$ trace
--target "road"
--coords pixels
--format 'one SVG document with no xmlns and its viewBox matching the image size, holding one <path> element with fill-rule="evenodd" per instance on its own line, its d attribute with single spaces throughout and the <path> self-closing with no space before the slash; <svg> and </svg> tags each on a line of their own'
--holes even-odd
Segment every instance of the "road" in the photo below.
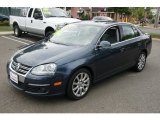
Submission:
<svg viewBox="0 0 160 120">
<path fill-rule="evenodd" d="M 149 28 L 143 27 L 139 27 L 140 29 L 146 33 L 153 33 L 160 34 L 160 29 Z"/>
<path fill-rule="evenodd" d="M 0 74 L 0 113 L 18 113 L 16 112 L 24 113 L 30 113 L 34 112 L 39 113 L 88 113 L 131 113 L 151 113 L 149 112 L 160 113 L 160 51 L 160 41 L 156 40 L 153 41 L 153 45 L 152 54 L 148 57 L 147 62 L 145 69 L 141 73 L 137 73 L 130 70 L 127 70 L 119 74 L 113 76 L 93 86 L 90 91 L 88 95 L 84 98 L 78 101 L 72 101 L 68 99 L 64 96 L 46 97 L 36 97 L 25 94 L 19 91 L 14 88 L 8 83 L 6 71 L 6 64 L 9 59 L 13 53 L 18 47 L 26 45 L 41 39 L 36 37 L 35 38 L 29 37 L 31 36 L 23 37 L 20 39 L 14 37 L 10 35 L 11 36 L 0 36 L 0 67 L 1 65 Z"/>
</svg>

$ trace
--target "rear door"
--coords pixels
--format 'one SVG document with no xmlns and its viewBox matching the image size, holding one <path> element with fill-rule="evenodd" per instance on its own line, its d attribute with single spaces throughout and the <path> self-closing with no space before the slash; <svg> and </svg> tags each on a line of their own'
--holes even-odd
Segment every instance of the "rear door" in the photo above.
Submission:
<svg viewBox="0 0 160 120">
<path fill-rule="evenodd" d="M 126 68 L 127 67 L 134 65 L 136 61 L 137 55 L 139 54 L 140 50 L 141 49 L 139 49 L 142 44 L 140 34 L 137 29 L 133 26 L 129 25 L 121 25 L 120 28 L 122 35 L 121 34 L 122 38 L 119 43 L 119 47 L 121 48 L 121 54 L 124 59 L 122 60 L 124 61 L 122 61 Z"/>
</svg>

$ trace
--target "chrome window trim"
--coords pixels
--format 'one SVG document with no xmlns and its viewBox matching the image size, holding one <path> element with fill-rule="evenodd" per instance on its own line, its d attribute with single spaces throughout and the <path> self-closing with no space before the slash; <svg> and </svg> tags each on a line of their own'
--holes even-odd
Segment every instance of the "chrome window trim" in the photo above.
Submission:
<svg viewBox="0 0 160 120">
<path fill-rule="evenodd" d="M 111 46 L 112 46 L 125 42 L 130 41 L 130 40 L 138 38 L 142 36 L 143 34 L 140 33 L 140 36 L 135 37 L 133 38 L 127 39 L 123 41 L 122 40 L 121 42 L 119 37 L 119 41 L 118 41 L 115 43 L 111 44 Z M 101 35 L 98 40 L 96 44 L 95 49 L 98 49 L 96 48 L 100 40 L 103 35 L 109 28 L 117 26 L 119 27 L 119 25 L 113 25 L 107 28 L 106 29 Z M 137 30 L 139 31 L 138 28 Z M 130 24 L 130 26 L 131 26 L 131 25 Z M 135 28 L 136 28 L 136 27 L 135 26 Z"/>
<path fill-rule="evenodd" d="M 141 36 L 137 36 L 137 37 L 132 38 L 124 40 L 125 41 L 120 41 L 116 43 L 111 44 L 111 46 L 125 42 L 127 42 L 137 38 Z"/>
</svg>

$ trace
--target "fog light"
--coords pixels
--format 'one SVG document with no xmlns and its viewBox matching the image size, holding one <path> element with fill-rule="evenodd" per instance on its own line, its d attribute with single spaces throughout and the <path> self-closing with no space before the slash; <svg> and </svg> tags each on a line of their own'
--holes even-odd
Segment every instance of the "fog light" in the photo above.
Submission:
<svg viewBox="0 0 160 120">
<path fill-rule="evenodd" d="M 56 82 L 52 85 L 55 86 L 59 86 L 63 83 L 61 82 Z"/>
</svg>

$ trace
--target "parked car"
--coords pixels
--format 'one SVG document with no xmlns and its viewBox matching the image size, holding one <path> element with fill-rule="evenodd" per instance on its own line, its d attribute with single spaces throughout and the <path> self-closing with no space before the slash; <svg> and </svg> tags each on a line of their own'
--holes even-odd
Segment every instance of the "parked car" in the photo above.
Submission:
<svg viewBox="0 0 160 120">
<path fill-rule="evenodd" d="M 0 14 L 0 21 L 2 22 L 10 20 L 9 19 L 9 17 L 5 15 Z"/>
<path fill-rule="evenodd" d="M 26 16 L 17 16 L 11 15 L 10 18 L 10 24 L 14 31 L 14 35 L 18 37 L 23 33 L 21 32 L 26 32 L 40 35 L 47 36 L 45 37 L 49 36 L 58 29 L 59 29 L 66 25 L 67 24 L 81 21 L 75 18 L 70 18 L 68 17 L 66 12 L 63 10 L 59 8 L 30 8 L 28 11 Z"/>
<path fill-rule="evenodd" d="M 43 41 L 43 40 L 25 47 L 16 52 L 10 60 L 7 65 L 7 70 L 9 81 L 14 87 L 25 92 L 29 94 L 38 95 L 54 95 L 67 94 L 70 98 L 75 99 L 80 99 L 84 97 L 88 92 L 90 88 L 91 84 L 95 83 L 119 72 L 125 70 L 129 68 L 133 68 L 139 72 L 143 70 L 145 66 L 147 58 L 151 51 L 152 41 L 151 36 L 142 32 L 136 27 L 129 23 L 123 23 L 119 22 L 115 23 L 107 23 L 88 21 L 84 21 L 78 23 L 70 24 L 64 27 L 60 30 L 54 33 L 54 35 L 47 41 Z"/>
<path fill-rule="evenodd" d="M 113 21 L 113 19 L 109 17 L 103 16 L 95 16 L 95 18 L 94 16 L 92 20 L 95 21 Z"/>
</svg>

